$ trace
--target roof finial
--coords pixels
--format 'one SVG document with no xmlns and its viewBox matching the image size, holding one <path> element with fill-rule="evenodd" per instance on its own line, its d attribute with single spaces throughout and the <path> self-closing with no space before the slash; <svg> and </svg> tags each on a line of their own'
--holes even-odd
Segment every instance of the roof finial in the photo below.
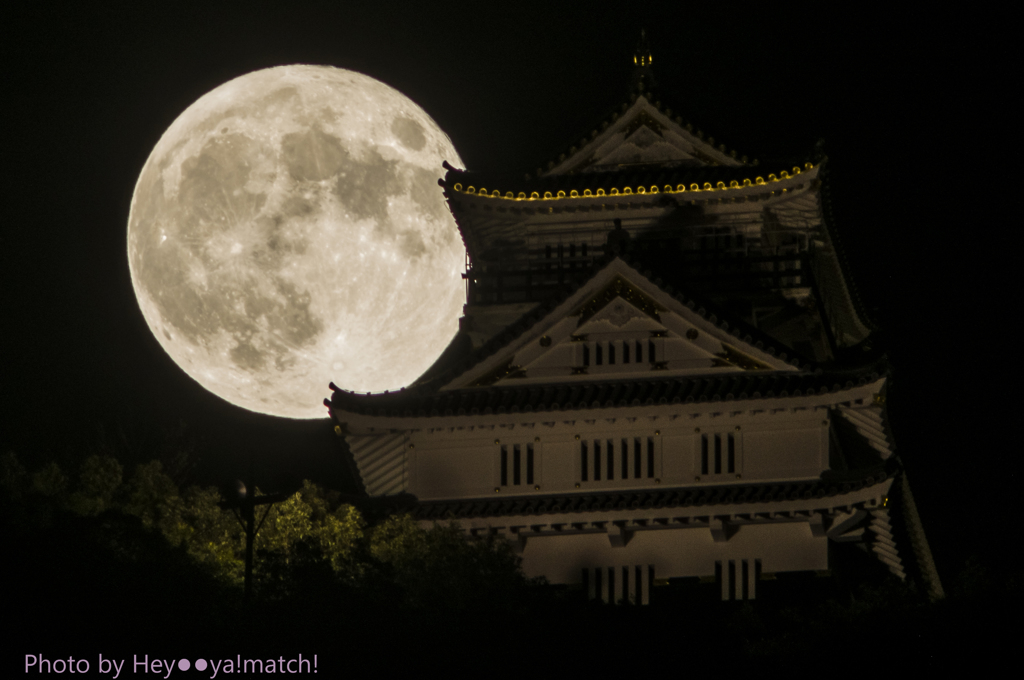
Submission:
<svg viewBox="0 0 1024 680">
<path fill-rule="evenodd" d="M 631 91 L 635 94 L 644 93 L 645 90 L 649 90 L 656 84 L 653 76 L 651 64 L 652 58 L 650 47 L 645 30 L 641 29 L 640 40 L 633 57 L 634 65 L 631 87 Z"/>
<path fill-rule="evenodd" d="M 640 41 L 633 57 L 634 65 L 642 67 L 650 66 L 652 59 L 651 51 L 646 37 L 645 30 L 641 29 Z"/>
</svg>

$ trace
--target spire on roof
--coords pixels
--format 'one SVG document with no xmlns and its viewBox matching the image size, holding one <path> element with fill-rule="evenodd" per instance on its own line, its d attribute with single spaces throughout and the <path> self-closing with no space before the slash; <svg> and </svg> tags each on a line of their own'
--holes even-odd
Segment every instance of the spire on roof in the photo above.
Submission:
<svg viewBox="0 0 1024 680">
<path fill-rule="evenodd" d="M 651 68 L 652 58 L 652 54 L 645 30 L 641 29 L 640 40 L 633 56 L 634 70 L 631 85 L 633 90 L 640 90 L 649 89 L 655 82 Z"/>
<path fill-rule="evenodd" d="M 644 67 L 650 65 L 652 60 L 651 49 L 650 51 L 649 43 L 646 37 L 645 30 L 641 28 L 641 34 L 640 41 L 636 50 L 634 53 L 633 61 L 635 65 Z"/>
</svg>

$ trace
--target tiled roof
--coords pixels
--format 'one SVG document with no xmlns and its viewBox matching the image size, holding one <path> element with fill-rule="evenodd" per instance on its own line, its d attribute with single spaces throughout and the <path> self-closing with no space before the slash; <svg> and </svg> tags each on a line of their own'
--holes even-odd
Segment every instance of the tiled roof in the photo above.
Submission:
<svg viewBox="0 0 1024 680">
<path fill-rule="evenodd" d="M 334 412 L 345 412 L 382 417 L 424 417 L 561 411 L 650 405 L 731 401 L 767 398 L 780 398 L 833 393 L 874 382 L 885 373 L 886 367 L 883 359 L 874 364 L 850 370 L 809 373 L 783 373 L 751 371 L 725 373 L 717 376 L 658 378 L 654 372 L 649 378 L 540 385 L 536 384 L 519 386 L 506 383 L 484 388 L 469 388 L 442 392 L 435 389 L 411 389 L 390 393 L 366 395 L 340 390 L 331 382 L 332 398 L 323 402 Z"/>
<path fill-rule="evenodd" d="M 717 506 L 816 499 L 836 496 L 879 484 L 897 474 L 897 465 L 886 469 L 882 466 L 840 479 L 823 479 L 798 482 L 732 485 L 626 491 L 614 491 L 506 498 L 487 498 L 420 502 L 412 512 L 418 519 L 435 519 L 557 514 L 654 508 Z"/>
</svg>

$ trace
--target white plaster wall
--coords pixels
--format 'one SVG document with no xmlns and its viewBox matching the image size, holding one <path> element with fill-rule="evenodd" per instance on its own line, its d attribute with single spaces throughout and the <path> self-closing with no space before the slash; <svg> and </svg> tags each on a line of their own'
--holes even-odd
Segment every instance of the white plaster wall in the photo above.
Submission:
<svg viewBox="0 0 1024 680">
<path fill-rule="evenodd" d="M 575 441 L 567 435 L 554 441 L 545 442 L 543 453 L 544 476 L 542 482 L 542 489 L 547 492 L 562 492 L 575 491 L 576 473 L 576 465 L 574 459 Z"/>
<path fill-rule="evenodd" d="M 827 460 L 827 448 L 823 448 L 823 444 L 827 447 L 827 435 L 823 436 L 821 427 L 810 429 L 797 429 L 744 432 L 743 439 L 745 453 L 744 468 L 744 479 L 806 478 L 819 476 L 823 469 L 822 459 Z"/>
<path fill-rule="evenodd" d="M 666 434 L 663 438 L 663 453 L 662 457 L 663 483 L 667 485 L 687 485 L 694 482 L 694 475 L 693 471 L 695 450 L 695 442 L 699 442 L 699 438 L 691 434 Z M 696 453 L 699 457 L 699 448 Z"/>
<path fill-rule="evenodd" d="M 411 457 L 414 462 L 413 493 L 423 500 L 442 498 L 453 498 L 493 494 L 497 472 L 496 457 L 490 452 L 482 451 L 480 447 L 455 447 L 447 449 L 416 450 Z"/>
<path fill-rule="evenodd" d="M 615 417 L 500 425 L 487 428 L 442 428 L 408 433 L 407 439 L 398 434 L 362 438 L 352 446 L 364 479 L 376 480 L 385 463 L 393 467 L 408 459 L 410 491 L 423 500 L 473 498 L 497 495 L 525 495 L 753 483 L 817 478 L 828 466 L 828 414 L 825 409 L 801 411 L 765 410 L 730 412 L 727 405 L 708 405 L 708 412 L 675 418 Z M 510 462 L 514 444 L 520 444 L 525 458 L 526 444 L 534 445 L 534 483 L 500 485 L 500 445 L 508 446 Z M 607 461 L 606 440 L 614 440 L 616 465 L 613 479 L 608 480 L 606 465 L 601 480 L 594 481 L 592 470 L 586 482 L 581 479 L 580 441 L 587 441 L 590 451 L 588 460 L 593 466 L 593 440 L 602 440 L 602 461 Z M 640 438 L 643 448 L 643 477 L 635 478 L 631 450 L 628 479 L 621 479 L 621 439 L 627 439 L 632 450 L 634 438 Z M 718 434 L 722 443 L 722 473 L 713 473 L 714 436 Z M 647 478 L 646 439 L 654 442 L 655 466 L 653 476 Z M 709 472 L 704 474 L 701 468 L 701 437 L 709 437 Z M 734 438 L 734 472 L 727 472 L 728 437 Z M 526 416 L 538 420 L 547 414 Z"/>
</svg>

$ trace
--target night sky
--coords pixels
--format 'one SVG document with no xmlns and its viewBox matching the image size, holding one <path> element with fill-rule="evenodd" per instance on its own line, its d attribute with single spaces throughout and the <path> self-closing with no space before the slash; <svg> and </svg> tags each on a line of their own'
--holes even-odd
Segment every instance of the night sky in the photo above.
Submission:
<svg viewBox="0 0 1024 680">
<path fill-rule="evenodd" d="M 246 412 L 211 395 L 174 365 L 151 334 L 135 301 L 126 258 L 126 227 L 134 184 L 149 153 L 171 122 L 200 96 L 232 78 L 261 68 L 294 63 L 324 64 L 360 71 L 395 87 L 422 106 L 449 136 L 470 170 L 529 172 L 565 150 L 625 100 L 639 29 L 647 27 L 659 89 L 675 111 L 741 154 L 762 159 L 803 159 L 822 137 L 833 170 L 834 210 L 859 288 L 883 326 L 895 377 L 889 403 L 892 424 L 940 570 L 987 546 L 1004 531 L 998 511 L 1014 496 L 1020 463 L 1000 438 L 1012 402 L 1000 404 L 1016 352 L 1005 352 L 1006 302 L 991 292 L 1006 274 L 988 257 L 991 239 L 976 240 L 984 225 L 966 222 L 968 169 L 989 131 L 973 129 L 971 140 L 959 118 L 968 106 L 952 85 L 966 76 L 937 29 L 921 17 L 807 13 L 775 4 L 752 15 L 690 3 L 622 3 L 608 12 L 591 3 L 421 3 L 415 11 L 385 3 L 289 3 L 286 9 L 245 2 L 191 11 L 186 3 L 129 3 L 103 10 L 74 5 L 24 3 L 21 10 L 3 10 L 4 190 L 2 235 L 3 447 L 30 458 L 93 438 L 98 423 L 143 432 L 183 420 L 202 445 L 197 480 L 216 484 L 242 473 L 251 455 L 270 487 L 308 476 L 346 492 L 352 488 L 326 417 L 323 421 L 289 421 Z M 316 403 L 330 395 L 326 373 Z"/>
</svg>

